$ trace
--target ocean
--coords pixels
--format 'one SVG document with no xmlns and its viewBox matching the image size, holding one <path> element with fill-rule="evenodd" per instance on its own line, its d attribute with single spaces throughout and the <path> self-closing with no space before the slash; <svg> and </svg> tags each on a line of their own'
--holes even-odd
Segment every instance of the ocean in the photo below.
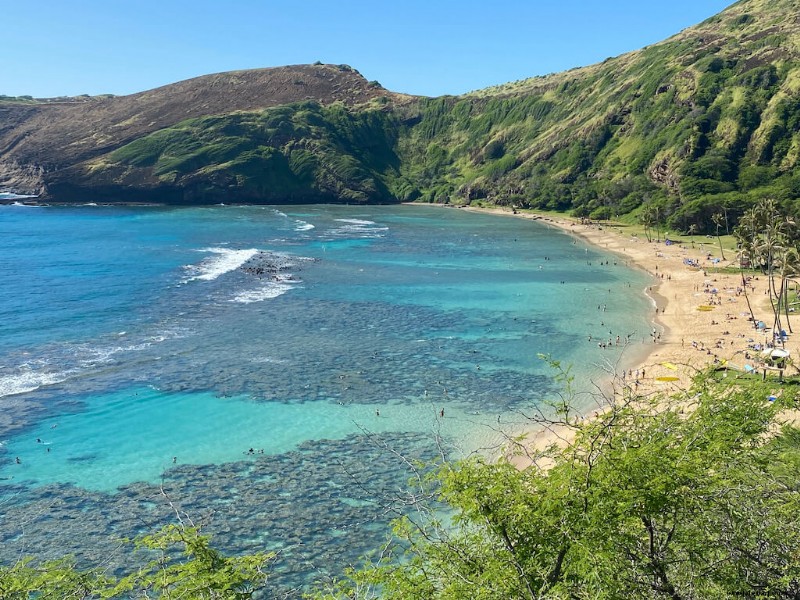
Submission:
<svg viewBox="0 0 800 600">
<path fill-rule="evenodd" d="M 649 348 L 652 305 L 644 293 L 649 276 L 561 231 L 533 221 L 433 207 L 395 206 L 198 207 L 194 208 L 4 205 L 0 210 L 0 560 L 8 564 L 26 553 L 48 558 L 74 553 L 80 563 L 124 569 L 129 550 L 120 539 L 156 530 L 180 515 L 202 525 L 220 549 L 232 553 L 266 549 L 280 552 L 274 567 L 276 589 L 291 589 L 338 573 L 386 538 L 389 519 L 403 513 L 412 460 L 498 454 L 506 436 L 525 430 L 527 416 L 562 389 L 543 354 L 570 368 L 577 389 L 587 392 Z"/>
</svg>

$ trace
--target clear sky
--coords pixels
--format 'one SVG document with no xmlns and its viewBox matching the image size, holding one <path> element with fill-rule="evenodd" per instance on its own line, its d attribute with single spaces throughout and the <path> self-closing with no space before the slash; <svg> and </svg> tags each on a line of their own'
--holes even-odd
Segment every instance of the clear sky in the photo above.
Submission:
<svg viewBox="0 0 800 600">
<path fill-rule="evenodd" d="M 100 93 L 129 94 L 207 73 L 313 62 L 346 63 L 390 90 L 423 95 L 459 94 L 484 87 L 594 63 L 661 40 L 722 10 L 733 0 L 497 0 L 480 2 L 471 0 L 0 0 L 0 94 L 43 97 Z"/>
</svg>

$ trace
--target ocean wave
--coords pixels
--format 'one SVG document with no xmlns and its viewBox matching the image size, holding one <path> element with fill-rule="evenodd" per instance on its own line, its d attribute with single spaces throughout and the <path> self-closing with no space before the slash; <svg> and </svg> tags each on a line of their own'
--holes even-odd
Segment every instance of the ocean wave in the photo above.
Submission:
<svg viewBox="0 0 800 600">
<path fill-rule="evenodd" d="M 27 352 L 21 357 L 22 361 L 16 366 L 11 365 L 0 367 L 0 397 L 26 393 L 47 386 L 64 382 L 98 368 L 105 368 L 111 364 L 124 361 L 126 355 L 143 351 L 156 344 L 182 336 L 181 331 L 165 330 L 156 334 L 146 336 L 122 345 L 103 338 L 95 342 L 58 344 L 44 349 L 38 357 L 31 357 Z M 119 334 L 112 334 L 114 339 L 119 340 Z"/>
<path fill-rule="evenodd" d="M 7 375 L 0 375 L 0 397 L 4 397 L 33 391 L 43 386 L 59 383 L 68 379 L 71 374 L 69 371 L 57 372 L 50 372 L 32 371 L 24 370 L 23 372 Z"/>
<path fill-rule="evenodd" d="M 93 347 L 86 345 L 81 345 L 80 352 L 77 356 L 82 356 L 79 363 L 81 367 L 88 368 L 98 365 L 111 363 L 115 361 L 115 356 L 121 353 L 142 351 L 150 347 L 153 343 L 145 341 L 141 343 L 122 346 L 100 347 Z M 153 340 L 156 341 L 163 341 L 164 337 L 162 340 Z"/>
<path fill-rule="evenodd" d="M 300 220 L 295 220 L 296 225 L 294 229 L 299 232 L 315 229 L 315 227 L 313 224 Z"/>
<path fill-rule="evenodd" d="M 377 224 L 373 221 L 357 219 L 335 219 L 335 221 L 345 223 L 356 225 L 364 226 Z"/>
<path fill-rule="evenodd" d="M 10 204 L 6 206 L 17 208 L 24 208 L 28 209 L 41 208 L 41 206 L 29 204 L 25 204 L 21 202 L 17 201 L 15 201 Z"/>
<path fill-rule="evenodd" d="M 226 273 L 237 269 L 260 251 L 256 249 L 235 250 L 224 248 L 215 247 L 202 249 L 199 252 L 207 252 L 213 254 L 196 265 L 188 265 L 184 267 L 190 274 L 186 281 L 192 281 L 196 280 L 211 281 Z"/>
<path fill-rule="evenodd" d="M 295 287 L 291 284 L 279 282 L 269 282 L 255 289 L 243 291 L 239 293 L 232 298 L 231 302 L 241 303 L 246 304 L 253 303 L 275 298 L 281 296 Z"/>
<path fill-rule="evenodd" d="M 249 362 L 256 364 L 287 364 L 288 362 L 287 360 L 274 358 L 269 356 L 261 356 L 259 357 L 251 357 Z"/>
<path fill-rule="evenodd" d="M 384 237 L 385 233 L 389 228 L 386 226 L 379 225 L 373 221 L 361 219 L 336 219 L 336 221 L 344 225 L 330 230 L 327 234 L 333 238 L 350 238 L 355 237 L 363 239 L 376 238 Z"/>
<path fill-rule="evenodd" d="M 15 200 L 33 198 L 37 198 L 39 195 L 23 194 L 17 194 L 13 192 L 0 192 L 0 200 Z"/>
<path fill-rule="evenodd" d="M 245 304 L 271 299 L 279 296 L 289 291 L 302 282 L 291 270 L 302 269 L 301 264 L 305 262 L 314 262 L 315 259 L 307 257 L 267 251 L 259 251 L 239 267 L 241 271 L 255 277 L 257 281 L 256 286 L 237 292 L 230 301 Z"/>
</svg>

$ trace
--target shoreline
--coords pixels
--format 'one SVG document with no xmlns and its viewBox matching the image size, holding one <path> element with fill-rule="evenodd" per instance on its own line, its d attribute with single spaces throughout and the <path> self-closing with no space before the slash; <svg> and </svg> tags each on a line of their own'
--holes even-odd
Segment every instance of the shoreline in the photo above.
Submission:
<svg viewBox="0 0 800 600">
<path fill-rule="evenodd" d="M 566 216 L 558 219 L 533 213 L 513 213 L 505 209 L 466 207 L 462 210 L 533 220 L 575 236 L 597 249 L 610 252 L 624 259 L 626 266 L 642 270 L 653 278 L 653 282 L 644 292 L 650 299 L 656 312 L 651 319 L 661 330 L 661 337 L 647 352 L 640 366 L 659 368 L 655 363 L 674 362 L 689 358 L 696 372 L 717 361 L 743 365 L 744 349 L 736 340 L 754 338 L 755 342 L 763 341 L 764 333 L 758 334 L 751 323 L 743 294 L 737 293 L 741 286 L 739 274 L 707 273 L 705 269 L 714 266 L 724 266 L 733 262 L 728 255 L 725 262 L 713 263 L 719 252 L 706 244 L 693 248 L 684 243 L 649 242 L 621 232 L 618 228 L 595 223 L 583 224 Z M 765 295 L 766 281 L 755 277 L 753 283 L 756 289 L 749 292 L 756 319 L 767 321 L 765 312 L 771 312 L 768 299 Z M 689 267 L 683 260 L 696 260 L 700 267 Z M 697 351 L 690 342 L 697 342 Z M 699 306 L 713 308 L 699 310 Z M 709 299 L 719 304 L 709 304 Z"/>
<path fill-rule="evenodd" d="M 707 272 L 709 268 L 735 264 L 735 257 L 729 253 L 723 262 L 718 248 L 698 237 L 700 243 L 649 241 L 624 232 L 624 227 L 594 223 L 582 223 L 567 216 L 557 217 L 529 212 L 514 212 L 503 208 L 463 207 L 462 210 L 533 220 L 578 238 L 598 250 L 609 252 L 623 259 L 628 267 L 642 270 L 652 277 L 652 284 L 642 291 L 652 300 L 655 313 L 650 319 L 661 334 L 650 348 L 623 354 L 616 373 L 602 386 L 621 391 L 623 384 L 640 395 L 675 392 L 687 389 L 694 375 L 710 366 L 744 372 L 746 364 L 755 368 L 760 346 L 771 340 L 772 330 L 758 331 L 752 321 L 745 294 L 749 297 L 755 319 L 771 325 L 772 311 L 766 290 L 768 281 L 763 276 L 753 275 L 745 291 L 740 274 Z M 567 432 L 537 425 L 526 433 L 516 452 L 506 456 L 520 470 L 532 464 L 528 450 L 541 450 L 554 443 L 564 443 L 570 437 Z M 800 344 L 791 334 L 785 348 L 797 357 Z M 636 375 L 621 378 L 624 368 Z M 598 410 L 589 410 L 583 418 L 591 418 Z M 687 261 L 696 261 L 694 266 Z"/>
</svg>

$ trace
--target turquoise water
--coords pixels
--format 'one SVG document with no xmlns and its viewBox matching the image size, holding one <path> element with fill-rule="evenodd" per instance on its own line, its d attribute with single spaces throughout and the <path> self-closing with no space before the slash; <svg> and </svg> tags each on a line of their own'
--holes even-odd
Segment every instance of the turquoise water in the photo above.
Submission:
<svg viewBox="0 0 800 600">
<path fill-rule="evenodd" d="M 448 412 L 446 420 L 439 417 L 438 408 L 429 402 L 384 404 L 377 410 L 365 404 L 342 405 L 332 402 L 315 400 L 303 403 L 253 402 L 246 398 L 220 398 L 208 393 L 174 393 L 167 395 L 151 388 L 135 388 L 105 395 L 88 397 L 81 412 L 45 419 L 29 430 L 26 436 L 13 439 L 6 448 L 9 455 L 22 455 L 28 458 L 9 472 L 19 479 L 40 483 L 60 482 L 91 490 L 112 491 L 135 480 L 160 481 L 162 474 L 178 462 L 199 465 L 242 460 L 243 456 L 278 454 L 298 447 L 307 440 L 345 438 L 366 428 L 373 434 L 401 431 L 450 437 L 456 443 L 464 420 L 479 423 L 478 415 L 464 413 L 457 407 Z M 39 441 L 32 447 L 31 438 Z"/>
<path fill-rule="evenodd" d="M 161 489 L 197 515 L 215 514 L 207 526 L 224 547 L 234 550 L 282 548 L 279 585 L 301 585 L 325 568 L 334 572 L 382 539 L 388 514 L 373 498 L 402 487 L 409 474 L 399 454 L 422 458 L 436 455 L 440 438 L 453 456 L 497 452 L 506 434 L 524 427 L 524 413 L 556 392 L 552 370 L 536 356 L 543 353 L 572 366 L 578 387 L 589 390 L 606 376 L 606 365 L 619 367 L 623 346 L 601 349 L 597 341 L 629 339 L 626 357 L 646 349 L 651 305 L 642 292 L 649 279 L 564 233 L 529 221 L 426 207 L 212 207 L 173 209 L 150 207 L 0 207 L 0 497 L 5 508 L 0 519 L 0 561 L 12 560 L 31 547 L 48 556 L 70 551 L 82 559 L 113 554 L 111 539 L 170 522 L 171 512 Z"/>
</svg>

